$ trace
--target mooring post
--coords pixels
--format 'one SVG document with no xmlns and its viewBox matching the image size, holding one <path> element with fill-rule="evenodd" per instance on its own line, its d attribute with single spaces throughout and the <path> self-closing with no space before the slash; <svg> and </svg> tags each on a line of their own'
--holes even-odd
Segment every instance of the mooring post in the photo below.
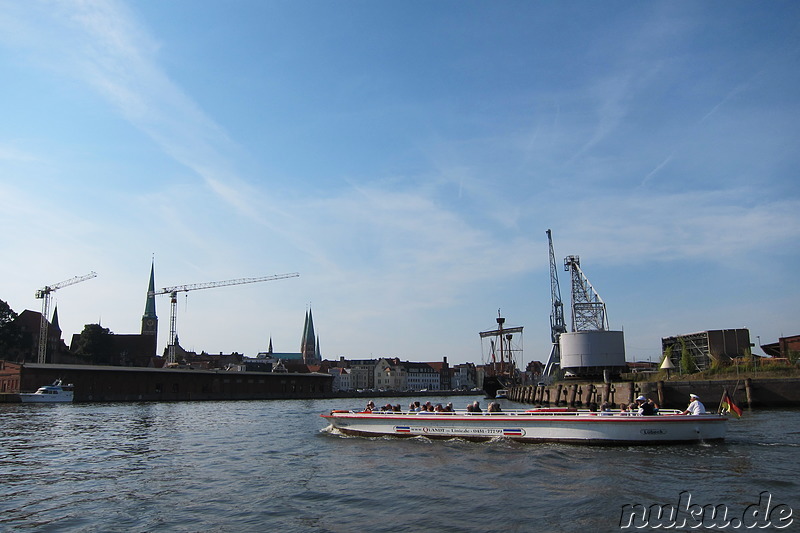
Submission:
<svg viewBox="0 0 800 533">
<path fill-rule="evenodd" d="M 561 400 L 562 384 L 558 384 L 557 387 L 556 392 L 556 396 L 555 405 L 557 406 L 559 405 Z"/>
<path fill-rule="evenodd" d="M 577 391 L 578 393 L 578 388 L 577 384 L 573 384 L 572 386 L 571 384 L 568 402 L 569 407 L 573 407 L 575 406 Z"/>
<path fill-rule="evenodd" d="M 659 408 L 664 406 L 664 381 L 658 381 L 657 384 L 658 404 Z"/>
<path fill-rule="evenodd" d="M 745 384 L 746 398 L 748 407 L 752 407 L 752 379 L 750 378 L 746 378 L 745 380 Z"/>
</svg>

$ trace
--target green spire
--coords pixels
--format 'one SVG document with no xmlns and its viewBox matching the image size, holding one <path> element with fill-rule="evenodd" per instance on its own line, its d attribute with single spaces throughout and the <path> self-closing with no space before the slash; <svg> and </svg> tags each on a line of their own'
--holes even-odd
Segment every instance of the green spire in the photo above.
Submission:
<svg viewBox="0 0 800 533">
<path fill-rule="evenodd" d="M 150 275 L 148 291 L 148 295 L 146 301 L 146 305 L 144 313 L 144 318 L 156 319 L 157 317 L 156 312 L 155 297 L 154 293 L 155 289 L 154 276 L 154 261 L 151 265 L 151 271 Z"/>
</svg>

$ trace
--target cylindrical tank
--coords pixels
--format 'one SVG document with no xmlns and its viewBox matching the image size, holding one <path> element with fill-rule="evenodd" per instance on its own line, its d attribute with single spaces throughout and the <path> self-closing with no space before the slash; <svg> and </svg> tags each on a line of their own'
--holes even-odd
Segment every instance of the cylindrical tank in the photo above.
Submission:
<svg viewBox="0 0 800 533">
<path fill-rule="evenodd" d="M 563 333 L 559 336 L 561 364 L 562 369 L 577 376 L 602 375 L 606 370 L 614 376 L 625 370 L 626 366 L 625 358 L 624 335 L 622 331 L 580 331 L 576 332 Z"/>
</svg>

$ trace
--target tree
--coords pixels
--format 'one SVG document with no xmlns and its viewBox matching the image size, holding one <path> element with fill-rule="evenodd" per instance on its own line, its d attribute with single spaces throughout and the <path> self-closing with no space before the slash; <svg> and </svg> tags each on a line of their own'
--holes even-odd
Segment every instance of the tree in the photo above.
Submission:
<svg viewBox="0 0 800 533">
<path fill-rule="evenodd" d="M 0 300 L 0 358 L 5 358 L 12 352 L 17 351 L 21 345 L 21 334 L 16 326 L 14 322 L 18 316 L 5 301 Z"/>
<path fill-rule="evenodd" d="M 82 357 L 92 364 L 112 364 L 114 342 L 113 339 L 113 334 L 108 328 L 104 328 L 99 324 L 87 324 L 82 331 L 76 344 L 75 355 Z"/>
<path fill-rule="evenodd" d="M 696 368 L 696 364 L 693 356 L 684 339 L 680 337 L 681 347 L 681 357 L 680 364 L 682 373 L 689 374 L 694 372 Z"/>
</svg>

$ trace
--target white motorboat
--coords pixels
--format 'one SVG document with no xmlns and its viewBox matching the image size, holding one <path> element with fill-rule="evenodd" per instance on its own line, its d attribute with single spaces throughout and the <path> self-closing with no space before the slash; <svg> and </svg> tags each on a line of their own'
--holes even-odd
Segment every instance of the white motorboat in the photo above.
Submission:
<svg viewBox="0 0 800 533">
<path fill-rule="evenodd" d="M 19 393 L 18 395 L 23 403 L 66 403 L 73 402 L 73 384 L 64 385 L 60 379 L 55 381 L 50 385 L 46 385 L 39 388 L 33 393 Z"/>
<path fill-rule="evenodd" d="M 586 444 L 648 444 L 705 442 L 725 439 L 728 418 L 720 414 L 686 415 L 674 410 L 662 410 L 655 416 L 642 416 L 627 412 L 613 411 L 596 412 L 566 408 L 540 408 L 499 412 L 470 412 L 458 410 L 453 412 L 398 412 L 386 411 L 364 412 L 337 410 L 322 415 L 330 424 L 329 428 L 347 435 L 368 436 L 421 436 L 431 438 L 457 438 L 482 441 L 501 437 L 522 442 L 564 442 Z"/>
</svg>

